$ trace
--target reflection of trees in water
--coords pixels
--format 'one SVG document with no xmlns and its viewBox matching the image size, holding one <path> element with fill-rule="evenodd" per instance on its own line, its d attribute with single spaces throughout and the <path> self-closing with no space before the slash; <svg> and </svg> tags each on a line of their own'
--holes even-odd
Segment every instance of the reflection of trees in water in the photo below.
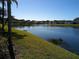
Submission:
<svg viewBox="0 0 79 59">
<path fill-rule="evenodd" d="M 59 46 L 69 51 L 71 51 L 71 52 L 79 55 L 79 51 L 71 47 L 71 45 L 70 45 L 66 42 L 65 42 Z"/>
<path fill-rule="evenodd" d="M 79 36 L 79 27 L 73 27 L 73 30 L 72 30 L 74 34 L 74 35 Z"/>
</svg>

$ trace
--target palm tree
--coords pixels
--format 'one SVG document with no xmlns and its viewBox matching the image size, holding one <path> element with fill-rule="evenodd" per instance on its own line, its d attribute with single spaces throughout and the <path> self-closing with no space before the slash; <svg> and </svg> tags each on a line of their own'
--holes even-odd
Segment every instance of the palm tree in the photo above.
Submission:
<svg viewBox="0 0 79 59">
<path fill-rule="evenodd" d="M 2 18 L 1 16 L 2 20 L 1 18 L 2 24 L 2 35 L 4 32 L 4 4 L 5 6 L 4 0 L 0 0 L 0 1 L 2 4 Z"/>
<path fill-rule="evenodd" d="M 7 7 L 8 11 L 7 9 L 8 13 L 8 46 L 10 57 L 11 59 L 15 59 L 14 51 L 13 50 L 13 46 L 11 38 L 11 18 L 10 20 L 11 14 L 11 0 L 7 0 Z"/>
<path fill-rule="evenodd" d="M 4 9 L 5 1 L 7 2 L 7 7 L 8 11 L 7 9 L 8 17 L 8 48 L 10 56 L 11 59 L 15 59 L 14 51 L 13 50 L 13 46 L 11 38 L 11 3 L 14 2 L 18 5 L 17 0 L 1 0 L 0 1 L 2 4 L 2 10 L 3 8 L 2 16 L 3 20 L 2 18 L 2 29 L 3 31 L 1 32 L 4 32 Z"/>
<path fill-rule="evenodd" d="M 2 21 L 1 17 L 2 19 L 2 8 L 0 7 L 0 23 L 3 23 L 1 21 Z"/>
<path fill-rule="evenodd" d="M 7 0 L 7 7 L 8 11 L 7 9 L 8 15 L 8 50 L 9 48 L 10 57 L 11 59 L 15 59 L 14 51 L 13 50 L 13 46 L 11 38 L 11 2 L 13 1 L 14 3 L 15 1 L 17 5 L 17 1 L 16 0 Z"/>
<path fill-rule="evenodd" d="M 5 5 L 4 1 L 5 0 L 2 0 L 2 32 L 4 35 L 4 3 Z"/>
</svg>

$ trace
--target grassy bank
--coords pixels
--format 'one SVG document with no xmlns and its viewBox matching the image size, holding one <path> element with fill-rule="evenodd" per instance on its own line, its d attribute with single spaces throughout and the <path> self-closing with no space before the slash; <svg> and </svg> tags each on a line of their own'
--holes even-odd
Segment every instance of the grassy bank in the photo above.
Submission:
<svg viewBox="0 0 79 59">
<path fill-rule="evenodd" d="M 50 26 L 58 26 L 69 27 L 79 27 L 79 24 L 50 24 Z"/>
<path fill-rule="evenodd" d="M 57 46 L 42 39 L 28 32 L 17 30 L 16 31 L 13 27 L 12 32 L 12 37 L 14 44 L 14 45 L 16 49 L 16 59 L 79 59 L 79 56 L 76 55 L 64 49 Z"/>
</svg>

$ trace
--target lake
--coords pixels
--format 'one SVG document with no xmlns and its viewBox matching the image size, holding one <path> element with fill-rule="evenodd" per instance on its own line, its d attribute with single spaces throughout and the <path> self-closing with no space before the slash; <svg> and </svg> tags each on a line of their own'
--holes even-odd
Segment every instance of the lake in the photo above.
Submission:
<svg viewBox="0 0 79 59">
<path fill-rule="evenodd" d="M 57 27 L 53 26 L 41 25 L 36 25 L 34 26 L 28 26 L 20 27 L 16 27 L 16 29 L 27 31 L 31 32 L 32 34 L 37 35 L 37 36 L 42 38 L 46 40 L 53 39 L 60 39 L 60 38 L 64 40 L 62 41 L 66 42 L 60 46 L 66 49 L 75 53 L 79 54 L 79 28 L 69 27 Z"/>
</svg>

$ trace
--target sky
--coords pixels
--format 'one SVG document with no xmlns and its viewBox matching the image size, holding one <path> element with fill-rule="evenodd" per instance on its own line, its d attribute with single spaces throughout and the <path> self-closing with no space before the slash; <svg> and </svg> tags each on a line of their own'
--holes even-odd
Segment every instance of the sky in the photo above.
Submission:
<svg viewBox="0 0 79 59">
<path fill-rule="evenodd" d="M 32 20 L 72 20 L 77 17 L 79 17 L 79 0 L 18 0 L 18 7 L 14 4 L 12 4 L 12 15 L 19 19 Z"/>
</svg>

